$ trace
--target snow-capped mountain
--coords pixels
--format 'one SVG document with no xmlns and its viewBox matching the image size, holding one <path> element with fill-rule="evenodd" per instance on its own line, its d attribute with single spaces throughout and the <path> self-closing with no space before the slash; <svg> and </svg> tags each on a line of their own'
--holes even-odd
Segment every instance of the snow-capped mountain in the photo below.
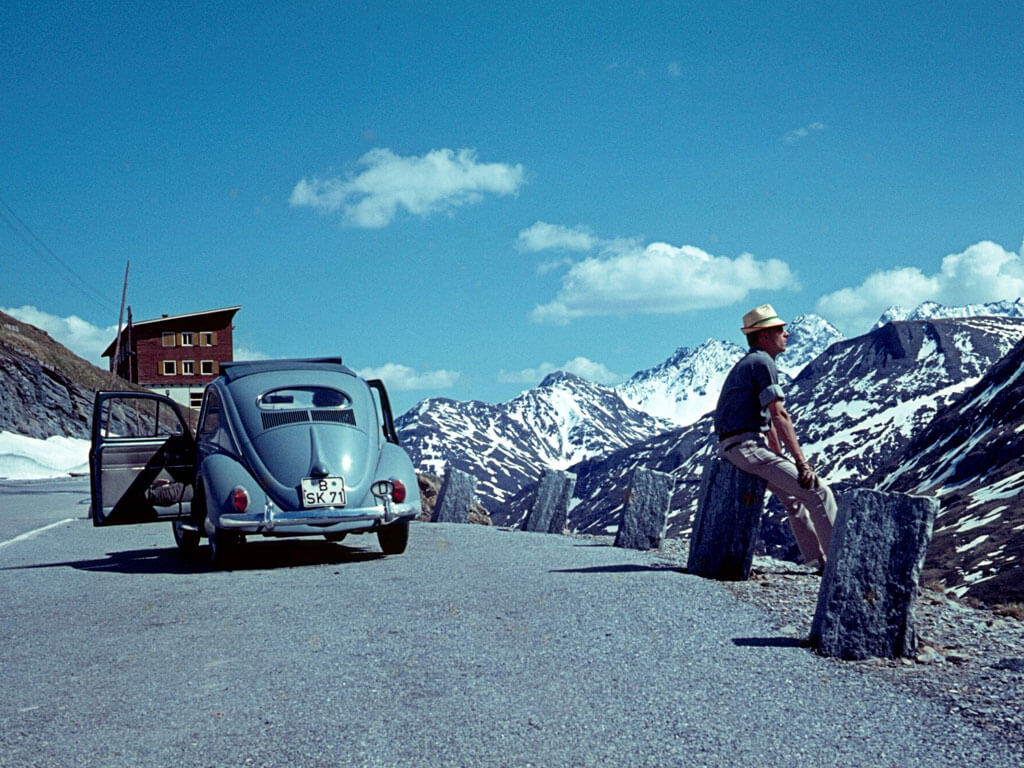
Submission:
<svg viewBox="0 0 1024 768">
<path fill-rule="evenodd" d="M 426 400 L 396 420 L 400 438 L 418 470 L 443 475 L 449 465 L 473 474 L 478 480 L 477 494 L 483 504 L 493 509 L 523 487 L 536 482 L 545 468 L 564 468 L 591 457 L 604 454 L 647 439 L 670 428 L 670 424 L 628 406 L 614 390 L 565 372 L 554 372 L 537 386 L 502 404 L 457 401 L 438 398 Z"/>
<path fill-rule="evenodd" d="M 1023 340 L 970 390 L 938 414 L 901 453 L 875 472 L 869 481 L 881 489 L 937 496 L 941 502 L 923 578 L 939 580 L 959 594 L 968 593 L 985 601 L 1024 602 L 1024 396 L 1024 344 Z"/>
<path fill-rule="evenodd" d="M 726 375 L 733 365 L 745 352 L 744 348 L 735 343 L 710 339 L 695 349 L 681 347 L 669 358 L 658 366 L 637 373 L 616 389 L 622 397 L 632 407 L 683 426 L 693 423 L 714 407 Z"/>
<path fill-rule="evenodd" d="M 889 307 L 881 316 L 873 328 L 879 328 L 891 321 L 922 320 L 944 318 L 962 318 L 986 316 L 1024 317 L 1024 298 L 1019 298 L 1013 301 L 1003 301 L 952 307 L 941 305 L 932 301 L 926 301 L 913 310 L 896 305 Z"/>
<path fill-rule="evenodd" d="M 797 317 L 787 327 L 789 334 L 786 351 L 778 358 L 777 363 L 780 373 L 786 374 L 792 379 L 796 379 L 805 367 L 833 344 L 846 338 L 839 330 L 824 318 L 813 314 L 805 314 Z"/>
<path fill-rule="evenodd" d="M 682 426 L 692 424 L 714 408 L 726 375 L 733 365 L 746 351 L 746 347 L 732 342 L 710 339 L 695 349 L 681 347 L 669 358 L 658 366 L 638 372 L 616 389 L 629 405 Z M 780 373 L 792 379 L 796 378 L 806 365 L 834 343 L 845 337 L 826 320 L 816 315 L 801 315 L 788 325 L 789 337 L 786 351 L 777 362 Z"/>
</svg>

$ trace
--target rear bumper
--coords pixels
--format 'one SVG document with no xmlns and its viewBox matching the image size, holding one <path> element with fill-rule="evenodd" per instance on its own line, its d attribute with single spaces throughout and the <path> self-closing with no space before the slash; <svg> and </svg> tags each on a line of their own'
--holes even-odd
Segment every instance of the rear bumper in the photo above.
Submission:
<svg viewBox="0 0 1024 768">
<path fill-rule="evenodd" d="M 269 535 L 311 535 L 327 533 L 352 532 L 369 530 L 401 520 L 411 520 L 421 511 L 410 504 L 383 504 L 371 507 L 357 508 L 336 508 L 332 507 L 289 511 L 279 509 L 269 500 L 261 512 L 231 513 L 222 513 L 217 520 L 217 528 L 236 532 Z"/>
</svg>

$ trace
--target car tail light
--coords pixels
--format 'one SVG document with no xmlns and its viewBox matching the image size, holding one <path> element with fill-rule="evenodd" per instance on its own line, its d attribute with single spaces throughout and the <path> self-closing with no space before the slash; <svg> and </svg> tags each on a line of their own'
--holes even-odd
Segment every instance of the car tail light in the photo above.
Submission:
<svg viewBox="0 0 1024 768">
<path fill-rule="evenodd" d="M 230 493 L 231 502 L 236 512 L 245 512 L 249 504 L 249 496 L 245 488 L 238 486 Z"/>
<path fill-rule="evenodd" d="M 383 501 L 389 499 L 395 503 L 403 503 L 407 497 L 407 490 L 405 485 L 399 480 L 392 479 L 378 481 L 373 484 L 372 489 L 374 496 Z"/>
<path fill-rule="evenodd" d="M 392 500 L 396 503 L 401 503 L 405 501 L 407 493 L 405 485 L 400 480 L 393 480 L 392 483 L 393 486 L 392 491 Z"/>
</svg>

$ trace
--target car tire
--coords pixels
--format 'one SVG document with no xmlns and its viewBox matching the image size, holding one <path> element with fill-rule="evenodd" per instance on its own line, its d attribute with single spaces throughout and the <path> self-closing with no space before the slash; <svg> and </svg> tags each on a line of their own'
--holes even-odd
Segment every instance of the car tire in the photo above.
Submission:
<svg viewBox="0 0 1024 768">
<path fill-rule="evenodd" d="M 244 541 L 244 535 L 216 527 L 211 520 L 208 514 L 204 514 L 203 527 L 208 540 L 210 560 L 213 565 L 218 568 L 229 568 L 235 563 L 239 554 L 239 550 Z"/>
<path fill-rule="evenodd" d="M 201 538 L 200 533 L 196 530 L 184 529 L 184 520 L 173 520 L 172 525 L 173 533 L 176 544 L 180 552 L 187 555 L 192 556 L 198 552 Z"/>
<path fill-rule="evenodd" d="M 244 542 L 244 536 L 224 529 L 214 528 L 208 534 L 208 540 L 211 564 L 219 568 L 232 568 L 237 562 L 241 547 Z"/>
<path fill-rule="evenodd" d="M 407 547 L 410 525 L 408 520 L 402 520 L 381 527 L 377 532 L 379 545 L 382 551 L 386 555 L 395 555 L 404 553 Z"/>
</svg>

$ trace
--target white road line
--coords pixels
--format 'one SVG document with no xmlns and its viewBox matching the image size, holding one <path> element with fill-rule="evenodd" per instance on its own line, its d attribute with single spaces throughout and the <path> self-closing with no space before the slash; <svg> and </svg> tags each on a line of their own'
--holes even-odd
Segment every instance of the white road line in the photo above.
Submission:
<svg viewBox="0 0 1024 768">
<path fill-rule="evenodd" d="M 0 549 L 13 544 L 30 539 L 39 534 L 53 528 L 58 527 L 70 522 L 74 522 L 77 518 L 69 518 L 19 535 L 9 540 L 0 542 Z"/>
</svg>

